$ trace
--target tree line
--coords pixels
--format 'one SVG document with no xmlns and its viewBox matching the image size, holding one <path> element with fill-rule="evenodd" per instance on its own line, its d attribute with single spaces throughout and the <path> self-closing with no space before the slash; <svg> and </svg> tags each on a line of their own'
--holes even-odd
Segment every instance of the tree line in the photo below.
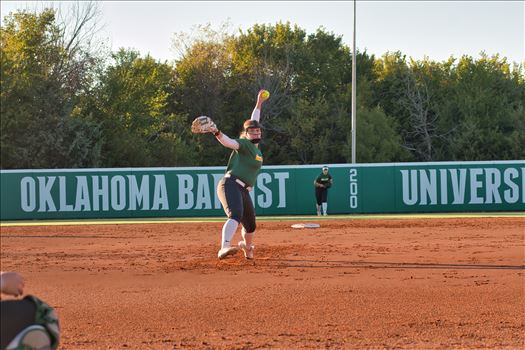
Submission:
<svg viewBox="0 0 525 350">
<path fill-rule="evenodd" d="M 200 115 L 209 115 L 224 133 L 236 138 L 244 120 L 249 118 L 258 89 L 265 88 L 272 93 L 262 112 L 263 134 L 262 148 L 266 165 L 347 163 L 351 161 L 351 49 L 342 43 L 342 38 L 321 28 L 311 34 L 293 24 L 257 25 L 233 35 L 205 26 L 199 28 L 197 37 L 189 37 L 187 33 L 175 33 L 174 44 L 181 57 L 170 64 L 127 48 L 112 52 L 96 46 L 95 5 L 78 9 L 71 23 L 60 22 L 55 10 L 47 9 L 38 13 L 22 11 L 5 16 L 1 32 L 1 117 L 0 132 L 1 169 L 44 168 L 206 166 L 226 164 L 230 152 L 219 145 L 212 135 L 193 135 L 190 131 L 191 120 Z M 414 60 L 399 52 L 388 52 L 378 58 L 365 52 L 357 52 L 357 162 L 452 161 L 525 159 L 525 79 L 523 63 L 510 63 L 503 57 L 481 53 L 478 59 L 468 56 L 437 62 L 428 59 Z"/>
</svg>

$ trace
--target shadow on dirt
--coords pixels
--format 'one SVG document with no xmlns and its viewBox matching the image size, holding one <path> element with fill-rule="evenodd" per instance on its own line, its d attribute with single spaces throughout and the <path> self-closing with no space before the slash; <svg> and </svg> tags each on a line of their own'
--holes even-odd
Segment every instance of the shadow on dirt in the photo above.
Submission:
<svg viewBox="0 0 525 350">
<path fill-rule="evenodd" d="M 259 262 L 265 261 L 276 267 L 314 268 L 361 268 L 380 269 L 387 268 L 420 269 L 453 269 L 498 270 L 525 270 L 525 265 L 499 265 L 477 264 L 450 264 L 428 263 L 410 263 L 388 262 L 349 261 L 317 260 L 293 259 L 279 259 L 267 258 L 265 259 L 260 259 Z"/>
</svg>

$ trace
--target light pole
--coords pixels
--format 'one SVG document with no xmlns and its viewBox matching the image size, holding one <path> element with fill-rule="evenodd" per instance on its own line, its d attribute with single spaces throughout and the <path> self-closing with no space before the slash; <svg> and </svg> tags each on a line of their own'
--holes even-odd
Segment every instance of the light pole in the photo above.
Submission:
<svg viewBox="0 0 525 350">
<path fill-rule="evenodd" d="M 352 111 L 351 115 L 352 121 L 352 126 L 351 133 L 352 143 L 351 147 L 352 151 L 352 164 L 356 164 L 356 0 L 354 0 L 353 23 L 353 42 L 352 65 L 352 83 L 351 87 L 352 89 L 352 100 L 351 105 Z"/>
</svg>

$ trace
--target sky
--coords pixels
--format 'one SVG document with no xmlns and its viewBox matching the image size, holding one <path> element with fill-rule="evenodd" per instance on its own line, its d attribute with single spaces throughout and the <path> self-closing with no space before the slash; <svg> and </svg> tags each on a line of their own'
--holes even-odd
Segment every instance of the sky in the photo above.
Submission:
<svg viewBox="0 0 525 350">
<path fill-rule="evenodd" d="M 489 55 L 498 54 L 512 62 L 524 63 L 525 55 L 525 0 L 517 1 L 371 1 L 357 0 L 356 49 L 380 56 L 389 51 L 400 51 L 407 56 L 418 60 L 426 57 L 435 61 L 447 60 L 451 55 L 457 58 L 467 55 L 477 58 L 482 51 Z M 353 24 L 353 1 L 142 1 L 100 1 L 98 5 L 101 11 L 99 21 L 104 27 L 98 34 L 114 51 L 121 47 L 132 48 L 157 59 L 171 61 L 180 57 L 171 45 L 175 33 L 191 33 L 194 26 L 210 24 L 215 30 L 228 21 L 232 33 L 239 29 L 245 31 L 255 24 L 274 24 L 280 22 L 289 22 L 297 25 L 309 34 L 321 27 L 325 30 L 343 38 L 345 45 L 352 48 Z M 19 9 L 37 9 L 52 2 L 2 1 L 1 12 L 2 20 L 9 12 Z M 61 2 L 63 10 L 68 7 L 68 2 Z"/>
</svg>

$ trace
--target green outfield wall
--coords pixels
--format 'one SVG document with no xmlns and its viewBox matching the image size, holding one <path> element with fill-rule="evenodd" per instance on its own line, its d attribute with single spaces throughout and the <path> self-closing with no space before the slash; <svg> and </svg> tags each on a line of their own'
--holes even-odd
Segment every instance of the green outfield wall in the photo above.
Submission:
<svg viewBox="0 0 525 350">
<path fill-rule="evenodd" d="M 200 167 L 196 168 L 138 168 L 92 169 L 14 170 L 0 170 L 1 188 L 1 220 L 97 218 L 177 217 L 224 216 L 215 190 L 217 183 L 224 173 L 225 167 Z M 358 164 L 328 164 L 335 183 L 329 191 L 328 214 L 430 212 L 525 211 L 525 160 L 513 161 Z M 263 166 L 251 195 L 258 215 L 312 215 L 316 213 L 313 181 L 320 174 L 322 165 L 302 166 Z"/>
</svg>

